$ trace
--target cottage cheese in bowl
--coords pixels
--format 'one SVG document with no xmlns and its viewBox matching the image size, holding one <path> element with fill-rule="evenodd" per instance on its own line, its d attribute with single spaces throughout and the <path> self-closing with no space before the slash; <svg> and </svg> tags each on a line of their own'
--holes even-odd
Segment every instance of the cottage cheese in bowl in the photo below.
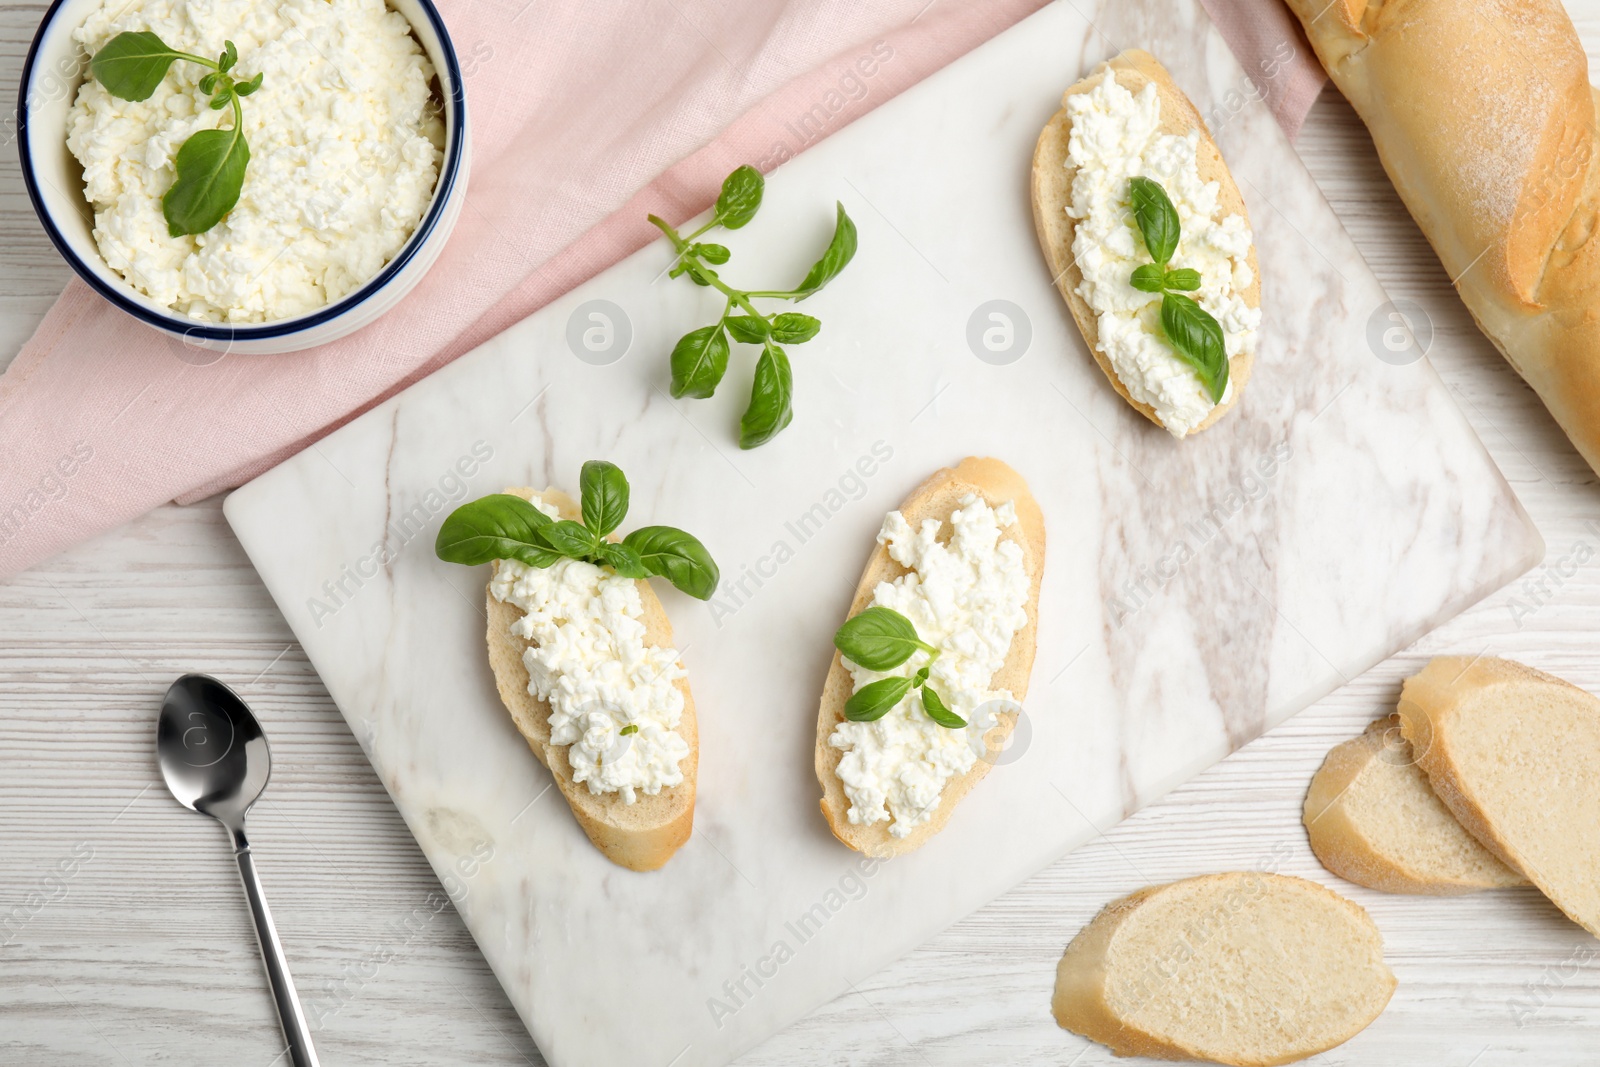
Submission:
<svg viewBox="0 0 1600 1067">
<path fill-rule="evenodd" d="M 210 110 L 198 82 L 208 71 L 197 63 L 175 61 L 155 93 L 143 102 L 118 99 L 91 77 L 81 86 L 68 118 L 67 147 L 83 167 L 84 194 L 95 210 L 94 239 L 107 264 L 147 297 L 196 322 L 260 323 L 306 314 L 339 299 L 371 279 L 401 250 L 429 207 L 438 180 L 444 137 L 432 66 L 405 18 L 378 0 L 119 0 L 96 9 L 73 35 L 91 55 L 122 31 L 149 30 L 175 50 L 215 59 L 228 39 L 238 48 L 238 80 L 263 75 L 262 87 L 243 103 L 244 131 L 251 152 L 239 201 L 221 222 L 201 234 L 170 237 L 160 201 L 174 179 L 173 157 L 194 132 L 232 125 L 232 110 Z"/>
</svg>

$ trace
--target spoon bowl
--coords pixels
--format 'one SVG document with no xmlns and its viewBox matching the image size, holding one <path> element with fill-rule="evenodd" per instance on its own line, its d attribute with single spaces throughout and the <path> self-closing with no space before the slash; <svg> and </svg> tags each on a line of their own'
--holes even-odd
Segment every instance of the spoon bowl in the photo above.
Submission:
<svg viewBox="0 0 1600 1067">
<path fill-rule="evenodd" d="M 157 756 L 167 786 L 177 800 L 186 807 L 217 819 L 231 830 L 242 830 L 246 813 L 268 785 L 271 766 L 270 750 L 261 726 L 247 706 L 226 684 L 205 675 L 187 674 L 172 684 L 164 699 L 158 723 Z"/>
</svg>

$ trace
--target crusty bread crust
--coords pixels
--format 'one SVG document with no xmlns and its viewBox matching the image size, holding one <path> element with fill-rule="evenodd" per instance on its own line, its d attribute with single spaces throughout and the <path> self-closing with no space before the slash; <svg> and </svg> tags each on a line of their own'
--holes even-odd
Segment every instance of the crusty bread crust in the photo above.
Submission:
<svg viewBox="0 0 1600 1067">
<path fill-rule="evenodd" d="M 529 642 L 511 633 L 510 626 L 525 613 L 487 593 L 486 598 L 488 655 L 501 699 L 536 757 L 546 766 L 585 834 L 609 860 L 628 869 L 644 871 L 659 869 L 691 835 L 699 749 L 695 707 L 686 677 L 674 681 L 684 698 L 684 711 L 676 731 L 689 745 L 689 754 L 679 763 L 685 780 L 652 796 L 639 794 L 634 804 L 627 804 L 618 793 L 593 794 L 586 784 L 574 782 L 566 746 L 550 743 L 549 704 L 529 692 L 530 679 L 522 659 Z M 669 619 L 646 579 L 638 581 L 648 646 L 671 647 L 674 640 Z M 559 508 L 563 518 L 578 519 L 580 514 L 576 503 L 566 494 L 551 488 L 538 493 L 529 488 L 509 488 L 503 491 L 531 500 L 535 495 Z"/>
<path fill-rule="evenodd" d="M 1124 51 L 1069 88 L 1063 96 L 1063 105 L 1039 135 L 1032 164 L 1032 205 L 1038 239 L 1055 283 L 1066 301 L 1096 363 L 1122 398 L 1157 426 L 1162 426 L 1152 406 L 1134 400 L 1100 347 L 1097 315 L 1078 292 L 1083 276 L 1072 253 L 1076 222 L 1065 213 L 1072 200 L 1072 183 L 1076 173 L 1067 154 L 1072 123 L 1065 108 L 1068 98 L 1095 89 L 1103 77 L 1113 76 L 1121 86 L 1136 94 L 1153 81 L 1161 100 L 1161 133 L 1183 134 L 1194 128 L 1200 131 L 1197 159 L 1200 178 L 1220 184 L 1219 212 L 1249 217 L 1244 201 L 1201 116 L 1164 67 L 1146 51 Z M 1190 432 L 1194 434 L 1211 426 L 1238 402 L 1252 373 L 1254 356 L 1243 352 L 1230 360 L 1231 395 Z M 1254 278 L 1243 298 L 1251 308 L 1260 308 L 1260 278 L 1254 245 L 1249 260 Z"/>
<path fill-rule="evenodd" d="M 1363 1 L 1289 0 L 1326 70 L 1367 126 L 1387 174 L 1441 261 L 1478 326 L 1538 395 L 1590 466 L 1600 473 L 1600 117 L 1585 50 L 1560 0 L 1536 0 L 1464 6 L 1454 0 Z"/>
<path fill-rule="evenodd" d="M 1483 862 L 1477 876 L 1464 872 L 1454 877 L 1433 876 L 1408 861 L 1408 857 L 1393 854 L 1377 846 L 1347 805 L 1358 778 L 1377 761 L 1392 758 L 1415 759 L 1409 745 L 1401 745 L 1403 752 L 1396 754 L 1390 745 L 1400 739 L 1400 717 L 1393 714 L 1374 721 L 1362 734 L 1333 748 L 1313 778 L 1303 806 L 1303 820 L 1312 850 L 1327 870 L 1351 882 L 1389 893 L 1424 895 L 1457 895 L 1506 886 L 1525 884 L 1525 880 L 1491 856 L 1476 852 Z M 1416 775 L 1416 769 L 1405 767 L 1406 775 Z"/>
<path fill-rule="evenodd" d="M 1014 635 L 1005 662 L 991 680 L 991 688 L 1009 690 L 1019 704 L 1025 699 L 1036 650 L 1037 608 L 1045 555 L 1045 534 L 1042 512 L 1022 476 L 998 459 L 968 457 L 953 468 L 939 469 L 912 492 L 899 509 L 913 529 L 930 516 L 946 523 L 965 495 L 975 494 L 994 507 L 1013 501 L 1019 523 L 1001 532 L 1004 538 L 1020 544 L 1031 583 L 1025 607 L 1028 622 Z M 853 693 L 851 676 L 835 650 L 821 699 L 815 750 L 815 771 L 824 792 L 819 806 L 832 832 L 846 846 L 879 859 L 914 851 L 946 825 L 958 803 L 989 771 L 992 761 L 980 758 L 968 772 L 945 783 L 936 812 L 903 839 L 889 834 L 889 821 L 862 826 L 848 821 L 850 802 L 836 771 L 844 753 L 827 742 L 843 718 L 844 705 Z M 852 618 L 870 605 L 877 585 L 907 573 L 880 543 L 873 549 L 847 615 Z M 1015 727 L 1016 712 L 997 715 L 998 724 L 985 736 L 991 751 L 999 751 Z"/>
<path fill-rule="evenodd" d="M 1358 1014 L 1355 1004 L 1342 1006 L 1349 1017 L 1329 1041 L 1282 1050 L 1280 1054 L 1219 1059 L 1214 1050 L 1205 1050 L 1142 1030 L 1114 1007 L 1109 994 L 1117 938 L 1143 907 L 1171 893 L 1206 904 L 1186 927 L 1200 937 L 1219 910 L 1225 917 L 1242 914 L 1249 900 L 1270 890 L 1296 898 L 1298 903 L 1324 909 L 1324 923 L 1343 922 L 1381 949 L 1381 935 L 1363 908 L 1318 884 L 1290 876 L 1250 871 L 1205 875 L 1141 889 L 1109 904 L 1071 941 L 1059 962 L 1051 1009 L 1057 1025 L 1110 1048 L 1117 1055 L 1228 1063 L 1243 1067 L 1266 1067 L 1293 1062 L 1343 1044 L 1371 1023 L 1388 1003 L 1396 984 L 1393 974 L 1380 962 L 1373 999 L 1377 1010 Z M 1165 982 L 1176 982 L 1176 977 L 1164 970 L 1173 960 L 1149 960 L 1142 966 Z M 1187 936 L 1173 945 L 1174 958 L 1188 960 L 1206 943 L 1190 944 Z M 1196 1020 L 1194 1024 L 1224 1026 L 1224 1020 Z"/>
<path fill-rule="evenodd" d="M 1412 745 L 1437 794 L 1464 827 L 1505 864 L 1523 875 L 1573 921 L 1600 938 L 1600 906 L 1596 906 L 1593 869 L 1581 875 L 1587 886 L 1561 880 L 1528 859 L 1526 833 L 1520 845 L 1516 834 L 1491 814 L 1483 786 L 1465 771 L 1465 739 L 1457 736 L 1456 727 L 1467 707 L 1490 690 L 1499 690 L 1495 697 L 1509 705 L 1516 702 L 1519 690 L 1536 700 L 1540 690 L 1560 692 L 1590 706 L 1600 720 L 1600 700 L 1559 678 L 1507 659 L 1480 657 L 1434 657 L 1423 670 L 1405 681 L 1399 708 L 1404 734 Z M 1565 782 L 1568 793 L 1583 792 L 1577 799 L 1600 813 L 1600 800 L 1587 792 L 1584 783 Z M 1520 760 L 1528 776 L 1538 775 L 1541 769 L 1520 753 L 1495 753 L 1498 760 Z M 1561 848 L 1593 848 L 1595 843 L 1563 839 Z M 1595 815 L 1589 827 L 1600 826 L 1599 814 Z M 1542 811 L 1529 812 L 1531 820 L 1541 817 Z M 1535 720 L 1528 729 L 1545 729 Z"/>
</svg>

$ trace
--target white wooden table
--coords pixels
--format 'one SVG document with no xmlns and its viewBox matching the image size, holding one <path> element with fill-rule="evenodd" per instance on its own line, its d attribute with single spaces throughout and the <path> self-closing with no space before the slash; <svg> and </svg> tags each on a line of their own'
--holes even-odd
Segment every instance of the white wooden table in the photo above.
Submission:
<svg viewBox="0 0 1600 1067">
<path fill-rule="evenodd" d="M 219 1064 L 267 1067 L 282 1049 L 240 890 L 220 829 L 179 809 L 158 782 L 152 720 L 165 686 L 182 671 L 211 672 L 239 688 L 266 721 L 276 756 L 272 787 L 251 820 L 255 849 L 325 1064 L 543 1064 L 452 908 L 440 907 L 439 885 L 211 500 L 189 508 L 170 506 L 0 585 L 0 1064 Z M 1478 333 L 1380 169 L 1363 126 L 1331 89 L 1316 105 L 1297 147 L 1391 295 L 1419 301 L 1454 347 L 1438 367 L 1546 537 L 1549 555 L 1530 581 L 1505 590 L 987 907 L 745 1057 L 746 1066 L 1107 1063 L 1108 1053 L 1054 1027 L 1047 1010 L 1054 965 L 1068 939 L 1107 901 L 1142 885 L 1220 869 L 1268 868 L 1321 880 L 1365 905 L 1381 927 L 1400 986 L 1386 1014 L 1354 1042 L 1315 1061 L 1328 1064 L 1593 1064 L 1600 1037 L 1600 945 L 1528 888 L 1452 900 L 1387 896 L 1346 884 L 1319 868 L 1298 819 L 1306 783 L 1327 750 L 1393 706 L 1400 680 L 1436 652 L 1488 652 L 1518 658 L 1600 692 L 1600 661 L 1589 633 L 1600 628 L 1600 487 L 1533 396 Z M 0 150 L 0 363 L 14 355 L 68 276 L 27 205 L 8 123 Z M 10 95 L 44 3 L 0 0 L 0 83 Z M 1567 0 L 1599 72 L 1600 0 Z"/>
</svg>

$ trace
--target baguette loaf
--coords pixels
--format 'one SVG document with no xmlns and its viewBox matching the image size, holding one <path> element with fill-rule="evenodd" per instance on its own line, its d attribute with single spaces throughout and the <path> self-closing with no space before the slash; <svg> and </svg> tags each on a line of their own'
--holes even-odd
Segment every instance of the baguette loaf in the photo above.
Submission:
<svg viewBox="0 0 1600 1067">
<path fill-rule="evenodd" d="M 1511 661 L 1482 657 L 1435 657 L 1423 670 L 1405 682 L 1399 707 L 1403 729 L 1436 793 L 1466 829 L 1509 866 L 1520 872 L 1576 923 L 1600 937 L 1600 700 L 1567 682 Z"/>
<path fill-rule="evenodd" d="M 930 517 L 945 523 L 967 494 L 975 494 L 994 507 L 1012 501 L 1018 521 L 1001 535 L 1021 545 L 1029 579 L 1025 624 L 1013 635 L 1005 662 L 991 679 L 990 688 L 1008 690 L 1019 703 L 1025 698 L 1036 650 L 1037 608 L 1044 561 L 1045 537 L 1042 513 L 1023 478 L 1005 463 L 991 458 L 966 458 L 953 469 L 939 469 L 914 491 L 898 509 L 914 530 Z M 844 752 L 828 741 L 838 725 L 844 721 L 844 705 L 853 693 L 852 677 L 840 654 L 835 650 L 821 699 L 814 755 L 815 771 L 822 787 L 821 812 L 835 836 L 848 847 L 874 857 L 891 857 L 917 849 L 946 825 L 959 801 L 986 775 L 993 761 L 979 757 L 969 770 L 946 781 L 933 814 L 904 837 L 891 835 L 888 822 L 852 823 L 848 817 L 851 804 L 837 771 Z M 853 617 L 871 605 L 877 586 L 907 573 L 881 543 L 874 548 L 855 593 L 848 615 Z M 1017 711 L 997 714 L 997 723 L 983 739 L 991 752 L 1003 747 L 1016 723 Z"/>
<path fill-rule="evenodd" d="M 1596 159 L 1596 93 L 1589 84 L 1585 50 L 1559 0 L 1519 0 L 1486 4 L 1451 0 L 1289 0 L 1328 73 L 1367 125 L 1388 176 L 1436 252 L 1479 327 L 1539 396 L 1590 466 L 1600 472 L 1600 197 L 1600 159 Z"/>
<path fill-rule="evenodd" d="M 1304 804 L 1303 817 L 1312 849 L 1326 869 L 1350 881 L 1381 891 L 1406 894 L 1453 895 L 1525 883 L 1524 879 L 1501 863 L 1464 829 L 1433 792 L 1426 774 L 1417 766 L 1411 745 L 1403 738 L 1398 714 L 1374 721 L 1363 734 L 1333 748 L 1313 779 Z"/>
<path fill-rule="evenodd" d="M 500 697 L 535 756 L 546 766 L 585 834 L 609 860 L 628 869 L 644 871 L 659 869 L 692 834 L 699 743 L 694 705 L 687 678 L 673 681 L 684 697 L 684 708 L 676 731 L 688 745 L 689 753 L 679 764 L 684 780 L 653 795 L 641 794 L 629 805 L 618 792 L 593 794 L 586 784 L 575 782 L 565 745 L 551 744 L 550 705 L 530 692 L 530 677 L 522 659 L 529 642 L 511 632 L 511 625 L 524 614 L 521 609 L 486 594 L 488 655 Z M 670 622 L 647 580 L 637 580 L 648 646 L 671 647 L 673 639 Z M 556 505 L 564 519 L 580 519 L 579 506 L 565 493 L 552 489 L 508 488 L 503 492 Z"/>
<path fill-rule="evenodd" d="M 1250 1067 L 1291 1063 L 1342 1044 L 1370 1024 L 1385 1008 L 1397 983 L 1383 960 L 1381 935 L 1363 908 L 1318 885 L 1296 878 L 1255 871 L 1202 876 L 1143 889 L 1106 906 L 1070 943 L 1058 966 L 1052 1009 L 1058 1025 L 1111 1048 L 1115 1054 L 1216 1062 Z"/>
<path fill-rule="evenodd" d="M 1052 276 L 1090 350 L 1092 356 L 1119 395 L 1149 420 L 1166 428 L 1152 406 L 1133 397 L 1102 348 L 1097 314 L 1079 291 L 1084 277 L 1073 251 L 1076 221 L 1067 214 L 1077 169 L 1068 153 L 1072 124 L 1066 101 L 1096 88 L 1104 77 L 1114 77 L 1119 85 L 1137 95 L 1146 85 L 1155 84 L 1160 103 L 1160 133 L 1180 135 L 1198 130 L 1197 163 L 1201 180 L 1218 183 L 1217 209 L 1221 216 L 1236 215 L 1249 219 L 1243 199 L 1201 116 L 1167 71 L 1153 56 L 1141 50 L 1128 50 L 1107 62 L 1067 89 L 1062 98 L 1062 107 L 1041 132 L 1033 157 L 1031 175 L 1032 205 L 1038 239 Z M 1255 357 L 1244 350 L 1232 357 L 1228 365 L 1232 392 L 1188 433 L 1203 431 L 1221 418 L 1239 399 L 1251 374 Z M 1248 256 L 1253 279 L 1243 298 L 1250 307 L 1260 308 L 1260 281 L 1254 246 Z"/>
</svg>

